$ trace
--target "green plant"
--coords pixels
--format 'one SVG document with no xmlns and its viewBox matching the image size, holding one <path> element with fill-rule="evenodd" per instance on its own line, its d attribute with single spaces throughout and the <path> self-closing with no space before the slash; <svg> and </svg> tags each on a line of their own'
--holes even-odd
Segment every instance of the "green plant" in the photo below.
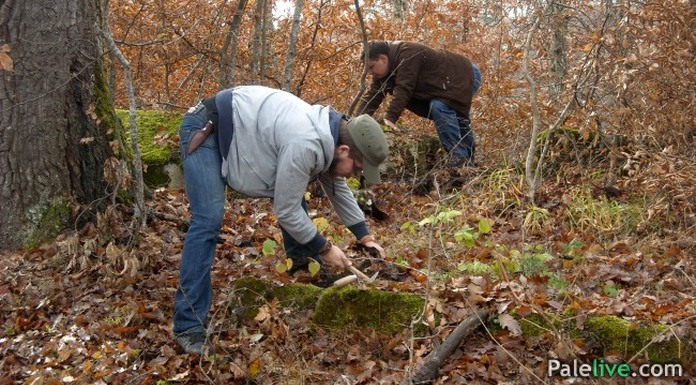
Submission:
<svg viewBox="0 0 696 385">
<path fill-rule="evenodd" d="M 451 222 L 454 218 L 462 215 L 462 212 L 457 210 L 443 210 L 427 217 L 422 220 L 417 224 L 420 226 L 433 225 Z"/>
<path fill-rule="evenodd" d="M 565 216 L 571 226 L 579 231 L 586 232 L 594 230 L 600 233 L 612 235 L 624 233 L 634 230 L 638 224 L 642 222 L 642 214 L 643 210 L 642 205 L 636 203 L 632 204 L 628 204 L 606 199 L 605 197 L 596 198 L 592 196 L 592 191 L 588 188 L 583 188 L 572 191 L 571 195 L 572 203 L 567 206 Z"/>
<path fill-rule="evenodd" d="M 496 253 L 499 254 L 498 263 L 491 267 L 493 273 L 497 276 L 503 276 L 503 272 L 510 274 L 520 273 L 528 277 L 537 275 L 542 276 L 550 276 L 548 269 L 547 262 L 553 259 L 553 256 L 544 250 L 542 245 L 534 244 L 528 244 L 523 247 L 523 252 L 515 249 L 511 250 L 506 254 L 504 248 L 496 250 Z"/>
<path fill-rule="evenodd" d="M 604 284 L 603 289 L 604 293 L 608 296 L 612 298 L 614 298 L 618 296 L 619 292 L 617 287 L 614 282 L 609 281 Z"/>
<path fill-rule="evenodd" d="M 577 256 L 581 252 L 584 245 L 581 240 L 576 239 L 574 239 L 570 242 L 565 246 L 564 245 L 563 252 L 562 250 L 563 255 L 572 256 Z"/>
<path fill-rule="evenodd" d="M 274 255 L 275 253 L 275 249 L 277 245 L 276 241 L 269 239 L 268 239 L 264 241 L 262 249 L 262 252 L 264 256 Z"/>
<path fill-rule="evenodd" d="M 520 257 L 519 261 L 520 271 L 525 276 L 529 277 L 537 275 L 543 275 L 548 272 L 546 262 L 554 258 L 550 254 L 546 253 L 535 253 L 531 254 L 524 254 Z"/>
<path fill-rule="evenodd" d="M 416 227 L 411 221 L 407 221 L 401 225 L 400 230 L 403 231 L 407 231 L 411 233 L 413 233 L 416 231 Z"/>
<path fill-rule="evenodd" d="M 462 242 L 466 247 L 473 247 L 477 239 L 479 239 L 481 235 L 489 234 L 491 230 L 491 225 L 487 218 L 481 218 L 478 223 L 478 231 L 473 231 L 473 229 L 467 225 L 455 232 L 454 237 L 458 242 Z"/>
<path fill-rule="evenodd" d="M 522 202 L 524 179 L 523 175 L 516 173 L 515 168 L 502 168 L 492 172 L 484 179 L 483 184 L 484 189 L 488 192 L 486 206 L 494 207 L 503 210 L 511 207 L 520 206 Z"/>
<path fill-rule="evenodd" d="M 548 285 L 553 288 L 557 290 L 559 295 L 564 295 L 566 292 L 569 286 L 562 275 L 556 272 L 548 273 L 549 278 Z"/>
<path fill-rule="evenodd" d="M 523 226 L 526 231 L 533 233 L 539 233 L 548 228 L 550 224 L 553 220 L 551 213 L 547 209 L 539 207 L 535 205 L 532 205 L 527 207 L 527 214 L 525 215 L 525 219 L 523 223 Z"/>
<path fill-rule="evenodd" d="M 490 266 L 486 264 L 479 261 L 474 261 L 472 262 L 467 262 L 459 264 L 457 268 L 460 272 L 468 273 L 474 275 L 480 275 L 489 274 L 494 270 Z"/>
</svg>

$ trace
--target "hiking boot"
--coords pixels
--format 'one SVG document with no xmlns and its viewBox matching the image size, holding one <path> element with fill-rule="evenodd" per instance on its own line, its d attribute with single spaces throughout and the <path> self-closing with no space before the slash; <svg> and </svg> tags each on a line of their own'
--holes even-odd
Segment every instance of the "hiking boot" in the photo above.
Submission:
<svg viewBox="0 0 696 385">
<path fill-rule="evenodd" d="M 211 353 L 213 350 L 208 340 L 205 330 L 196 329 L 198 330 L 191 330 L 176 334 L 175 336 L 175 340 L 185 353 L 190 354 L 197 354 L 201 355 Z"/>
</svg>

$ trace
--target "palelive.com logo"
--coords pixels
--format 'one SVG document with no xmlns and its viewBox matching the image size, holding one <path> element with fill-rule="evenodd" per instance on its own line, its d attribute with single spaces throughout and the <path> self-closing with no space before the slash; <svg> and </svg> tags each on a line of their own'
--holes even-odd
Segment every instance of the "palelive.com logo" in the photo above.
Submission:
<svg viewBox="0 0 696 385">
<path fill-rule="evenodd" d="M 683 367 L 679 364 L 645 364 L 641 365 L 634 371 L 629 363 L 611 363 L 607 362 L 603 359 L 594 359 L 588 363 L 582 363 L 577 360 L 567 363 L 552 358 L 548 363 L 547 375 L 550 377 L 556 376 L 565 377 L 620 377 L 624 378 L 629 377 L 681 377 L 683 374 Z"/>
</svg>

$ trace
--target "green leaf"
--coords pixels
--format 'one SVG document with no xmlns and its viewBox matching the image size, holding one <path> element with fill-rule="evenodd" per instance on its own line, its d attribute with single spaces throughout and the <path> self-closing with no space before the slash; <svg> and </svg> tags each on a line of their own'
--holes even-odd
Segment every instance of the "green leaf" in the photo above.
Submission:
<svg viewBox="0 0 696 385">
<path fill-rule="evenodd" d="M 405 230 L 411 231 L 411 232 L 415 230 L 415 227 L 412 222 L 408 221 L 404 223 L 403 223 L 400 228 L 401 231 L 407 231 Z"/>
<path fill-rule="evenodd" d="M 277 272 L 282 274 L 283 273 L 284 273 L 291 267 L 292 263 L 292 262 L 288 257 L 288 260 L 290 260 L 289 267 L 287 262 L 281 261 L 278 262 L 275 267 Z"/>
<path fill-rule="evenodd" d="M 360 182 L 358 179 L 351 177 L 346 179 L 346 182 L 350 189 L 356 191 L 354 190 L 359 190 L 360 186 Z"/>
<path fill-rule="evenodd" d="M 603 289 L 605 294 L 608 296 L 613 298 L 618 296 L 618 289 L 612 283 L 608 283 L 604 285 Z"/>
<path fill-rule="evenodd" d="M 485 218 L 481 218 L 478 223 L 479 233 L 484 234 L 489 234 L 491 230 L 491 225 L 489 221 Z"/>
<path fill-rule="evenodd" d="M 466 247 L 471 247 L 475 245 L 475 239 L 478 238 L 478 233 L 472 233 L 470 227 L 466 226 L 457 231 L 454 235 L 455 239 L 459 242 L 462 242 Z"/>
<path fill-rule="evenodd" d="M 492 270 L 490 266 L 479 261 L 475 261 L 469 262 L 462 263 L 458 265 L 458 271 L 463 272 L 469 273 L 475 275 L 480 275 L 490 273 Z"/>
<path fill-rule="evenodd" d="M 320 263 L 315 260 L 311 258 L 310 257 L 310 262 L 308 268 L 309 271 L 312 277 L 319 273 L 321 265 L 320 264 Z"/>
<path fill-rule="evenodd" d="M 448 222 L 452 220 L 454 218 L 462 215 L 462 212 L 457 210 L 450 210 L 448 211 L 444 211 L 439 213 L 437 217 L 437 221 L 442 222 Z"/>
<path fill-rule="evenodd" d="M 263 243 L 263 247 L 262 251 L 264 256 L 274 255 L 277 244 L 274 240 L 270 239 L 268 239 Z"/>
<path fill-rule="evenodd" d="M 419 226 L 423 226 L 434 223 L 435 219 L 433 216 L 430 216 L 425 218 L 419 222 L 418 223 Z"/>
</svg>

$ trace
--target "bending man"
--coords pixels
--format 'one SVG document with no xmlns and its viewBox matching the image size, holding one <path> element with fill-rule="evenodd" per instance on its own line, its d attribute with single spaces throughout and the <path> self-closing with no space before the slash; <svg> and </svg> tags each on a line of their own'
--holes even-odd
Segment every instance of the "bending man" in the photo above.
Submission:
<svg viewBox="0 0 696 385">
<path fill-rule="evenodd" d="M 481 80 L 479 68 L 465 56 L 444 50 L 436 50 L 421 44 L 410 42 L 371 41 L 368 46 L 368 69 L 373 81 L 358 105 L 357 112 L 373 115 L 388 93 L 394 95 L 386 107 L 384 123 L 398 131 L 395 124 L 405 108 L 420 116 L 433 120 L 440 140 L 444 148 L 448 152 L 447 167 L 458 167 L 463 164 L 474 165 L 475 141 L 470 125 L 470 110 L 473 96 L 478 90 Z"/>
<path fill-rule="evenodd" d="M 382 129 L 371 117 L 364 115 L 348 120 L 329 107 L 308 104 L 290 93 L 259 86 L 243 86 L 225 90 L 191 108 L 185 115 L 180 128 L 180 140 L 186 190 L 190 205 L 191 221 L 183 246 L 178 289 L 175 298 L 174 333 L 177 342 L 186 353 L 200 353 L 206 345 L 207 316 L 211 305 L 212 291 L 210 272 L 223 217 L 226 185 L 247 196 L 273 198 L 273 208 L 283 234 L 286 253 L 293 261 L 294 268 L 306 266 L 308 257 L 314 257 L 323 264 L 345 269 L 351 265 L 344 252 L 320 234 L 307 214 L 304 196 L 308 184 L 316 179 L 320 182 L 339 218 L 363 245 L 375 248 L 384 256 L 384 250 L 369 233 L 364 216 L 344 178 L 361 173 L 369 183 L 380 183 L 379 166 L 388 156 L 388 146 Z"/>
</svg>

